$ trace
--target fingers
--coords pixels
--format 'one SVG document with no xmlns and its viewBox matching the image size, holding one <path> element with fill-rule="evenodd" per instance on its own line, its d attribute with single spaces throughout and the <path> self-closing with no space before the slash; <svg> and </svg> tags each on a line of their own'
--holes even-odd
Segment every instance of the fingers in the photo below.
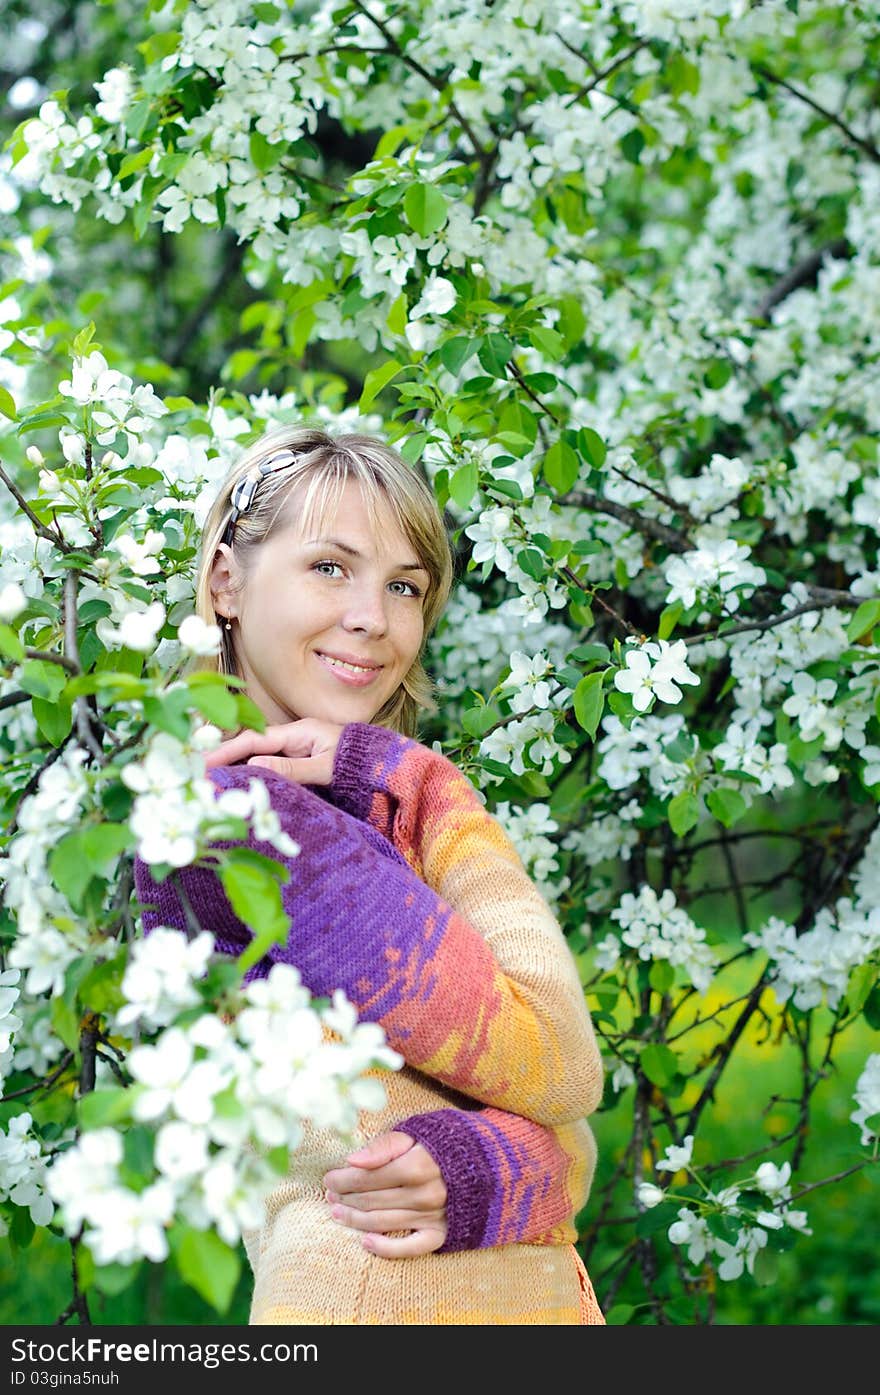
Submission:
<svg viewBox="0 0 880 1395">
<path fill-rule="evenodd" d="M 431 1253 L 439 1249 L 445 1240 L 446 1233 L 444 1225 L 442 1232 L 433 1229 L 412 1231 L 409 1235 L 401 1237 L 370 1233 L 364 1235 L 361 1241 L 363 1248 L 380 1257 L 390 1259 L 411 1257 Z"/>
<path fill-rule="evenodd" d="M 262 734 L 247 728 L 205 755 L 205 770 L 245 762 L 272 770 L 295 782 L 316 785 L 329 785 L 332 781 L 334 758 L 342 727 L 336 724 L 302 718 L 294 722 L 269 726 Z"/>
<path fill-rule="evenodd" d="M 421 1145 L 414 1145 L 404 1154 L 381 1167 L 367 1168 L 350 1166 L 328 1171 L 324 1176 L 324 1185 L 330 1191 L 341 1194 L 356 1193 L 368 1192 L 393 1188 L 417 1188 L 429 1183 L 438 1183 L 443 1186 L 442 1177 L 436 1163 Z"/>
<path fill-rule="evenodd" d="M 268 726 L 262 734 L 250 729 L 246 729 L 222 743 L 214 750 L 207 753 L 205 757 L 206 769 L 236 763 L 254 755 L 267 755 L 282 752 L 296 754 L 299 748 L 307 750 L 308 744 L 292 730 L 298 723 Z"/>
<path fill-rule="evenodd" d="M 433 1212 L 442 1213 L 446 1200 L 446 1188 L 442 1181 L 430 1181 L 418 1186 L 400 1187 L 377 1190 L 340 1192 L 328 1189 L 327 1196 L 332 1205 L 341 1205 L 359 1212 L 373 1214 L 390 1209 L 414 1212 L 424 1216 Z"/>
<path fill-rule="evenodd" d="M 297 759 L 283 756 L 271 755 L 250 756 L 247 765 L 268 769 L 293 782 L 314 785 L 330 784 L 332 776 L 332 763 L 321 757 Z"/>
<path fill-rule="evenodd" d="M 335 1205 L 330 1210 L 331 1217 L 336 1222 L 356 1230 L 373 1233 L 382 1233 L 418 1229 L 420 1230 L 445 1227 L 442 1216 L 436 1214 L 427 1216 L 416 1215 L 407 1209 L 390 1209 L 368 1214 L 345 1206 Z"/>
<path fill-rule="evenodd" d="M 413 1147 L 413 1140 L 409 1135 L 398 1130 L 380 1135 L 364 1147 L 348 1155 L 346 1162 L 360 1168 L 371 1168 L 385 1166 Z"/>
</svg>

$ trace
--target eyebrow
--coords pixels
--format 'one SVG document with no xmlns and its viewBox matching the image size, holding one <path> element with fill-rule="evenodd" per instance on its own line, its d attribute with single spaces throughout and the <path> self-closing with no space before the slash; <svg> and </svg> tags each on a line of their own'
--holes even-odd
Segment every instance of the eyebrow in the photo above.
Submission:
<svg viewBox="0 0 880 1395">
<path fill-rule="evenodd" d="M 331 538 L 312 538 L 307 541 L 307 545 L 332 545 L 344 553 L 354 558 L 362 559 L 362 554 L 351 546 L 337 539 Z M 410 571 L 421 571 L 427 573 L 427 568 L 417 562 L 408 562 L 397 565 L 393 570 Z"/>
</svg>

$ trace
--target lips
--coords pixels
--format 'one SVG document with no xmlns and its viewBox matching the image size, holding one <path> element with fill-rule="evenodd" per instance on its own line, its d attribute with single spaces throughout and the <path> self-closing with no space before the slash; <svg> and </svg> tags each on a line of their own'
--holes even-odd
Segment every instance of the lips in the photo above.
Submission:
<svg viewBox="0 0 880 1395">
<path fill-rule="evenodd" d="M 316 660 L 338 683 L 353 688 L 365 688 L 377 681 L 383 670 L 383 666 L 366 666 L 356 659 L 348 660 L 338 656 L 326 654 L 320 651 L 314 651 Z M 357 667 L 349 667 L 348 664 L 357 664 Z"/>
<path fill-rule="evenodd" d="M 377 671 L 384 666 L 368 659 L 353 655 L 345 654 L 331 653 L 327 651 L 317 651 L 320 657 L 341 663 L 348 664 L 373 671 Z"/>
</svg>

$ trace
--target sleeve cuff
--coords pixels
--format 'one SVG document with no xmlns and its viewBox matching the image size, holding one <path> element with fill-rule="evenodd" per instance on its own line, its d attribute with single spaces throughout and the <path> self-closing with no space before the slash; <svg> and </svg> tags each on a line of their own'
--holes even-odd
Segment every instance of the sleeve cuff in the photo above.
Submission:
<svg viewBox="0 0 880 1395">
<path fill-rule="evenodd" d="M 375 790 L 383 787 L 373 781 L 372 772 L 377 763 L 382 763 L 389 751 L 405 739 L 400 734 L 389 729 L 362 723 L 349 723 L 344 727 L 335 753 L 332 778 L 329 793 L 334 804 L 363 822 L 368 820 Z"/>
<path fill-rule="evenodd" d="M 396 1129 L 407 1134 L 424 1147 L 437 1164 L 447 1188 L 446 1214 L 447 1220 L 447 1238 L 436 1254 L 478 1249 L 483 1245 L 496 1182 L 482 1147 L 464 1112 L 449 1109 L 412 1116 L 395 1125 Z"/>
</svg>

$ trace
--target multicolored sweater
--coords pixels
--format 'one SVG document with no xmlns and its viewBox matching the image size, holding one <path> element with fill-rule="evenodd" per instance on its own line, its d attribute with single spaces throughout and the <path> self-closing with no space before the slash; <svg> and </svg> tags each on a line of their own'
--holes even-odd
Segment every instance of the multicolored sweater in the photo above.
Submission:
<svg viewBox="0 0 880 1395">
<path fill-rule="evenodd" d="M 387 729 L 351 723 L 342 731 L 329 790 L 300 786 L 253 766 L 225 767 L 211 772 L 217 787 L 230 789 L 264 777 L 284 829 L 301 845 L 282 895 L 293 926 L 288 944 L 273 947 L 261 968 L 278 959 L 294 963 L 315 995 L 342 988 L 365 1020 L 378 1021 L 407 1066 L 384 1079 L 389 1100 L 384 1112 L 363 1114 L 357 1144 L 395 1127 L 420 1141 L 437 1161 L 447 1187 L 448 1240 L 436 1255 L 391 1262 L 363 1252 L 356 1235 L 332 1224 L 323 1195 L 322 1172 L 339 1164 L 352 1144 L 315 1129 L 294 1156 L 291 1174 L 270 1199 L 266 1225 L 248 1244 L 256 1279 L 251 1322 L 585 1323 L 603 1321 L 574 1246 L 574 1216 L 586 1200 L 596 1158 L 587 1118 L 601 1098 L 601 1063 L 576 970 L 558 925 L 499 824 L 486 812 L 469 781 L 444 757 Z M 181 874 L 191 906 L 225 953 L 239 953 L 251 934 L 234 914 L 213 871 L 192 867 Z M 146 927 L 186 924 L 172 883 L 156 884 L 144 863 L 136 864 L 136 884 Z"/>
</svg>

